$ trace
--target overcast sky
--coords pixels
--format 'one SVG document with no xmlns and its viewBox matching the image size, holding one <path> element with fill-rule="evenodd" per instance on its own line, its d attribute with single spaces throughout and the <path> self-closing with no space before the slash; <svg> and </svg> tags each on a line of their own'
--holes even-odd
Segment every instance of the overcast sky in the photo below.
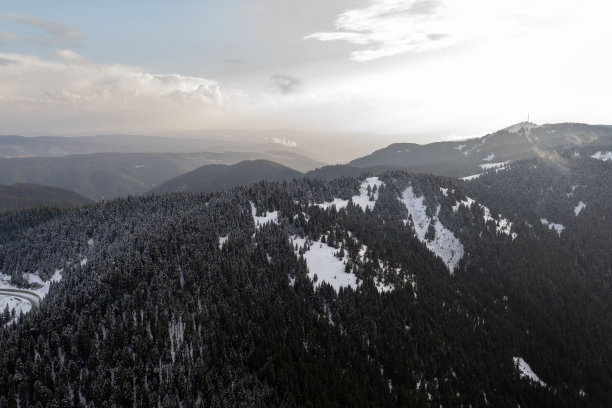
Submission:
<svg viewBox="0 0 612 408">
<path fill-rule="evenodd" d="M 293 129 L 309 131 L 358 131 L 388 135 L 384 141 L 423 141 L 478 136 L 526 119 L 528 112 L 536 123 L 568 121 L 612 124 L 612 59 L 609 48 L 612 43 L 611 2 L 600 0 L 233 0 L 168 1 L 146 0 L 87 2 L 80 0 L 0 1 L 0 134 L 78 134 L 213 129 Z"/>
</svg>

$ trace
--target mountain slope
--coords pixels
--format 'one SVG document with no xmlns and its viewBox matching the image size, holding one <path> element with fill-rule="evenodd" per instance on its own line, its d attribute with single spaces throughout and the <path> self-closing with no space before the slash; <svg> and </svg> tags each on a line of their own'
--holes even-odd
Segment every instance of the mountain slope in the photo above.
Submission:
<svg viewBox="0 0 612 408">
<path fill-rule="evenodd" d="M 28 208 L 45 206 L 50 207 L 75 207 L 91 203 L 93 201 L 69 190 L 48 186 L 24 183 L 18 183 L 11 185 L 0 185 L 0 211 L 15 210 Z"/>
<path fill-rule="evenodd" d="M 26 229 L 14 229 L 0 248 L 0 269 L 4 283 L 30 290 L 51 286 L 38 311 L 20 317 L 4 316 L 9 323 L 0 333 L 0 363 L 6 372 L 0 379 L 0 398 L 25 405 L 55 402 L 116 405 L 347 406 L 605 406 L 612 396 L 612 351 L 609 347 L 611 298 L 592 295 L 585 268 L 572 262 L 576 254 L 557 244 L 550 230 L 530 228 L 526 219 L 482 195 L 476 186 L 456 179 L 391 171 L 377 177 L 324 180 L 303 178 L 280 183 L 264 182 L 219 193 L 156 195 L 115 200 L 43 217 Z M 11 225 L 19 218 L 0 219 Z"/>
<path fill-rule="evenodd" d="M 408 143 L 398 143 L 379 150 L 367 156 L 351 161 L 349 165 L 359 167 L 384 166 L 401 166 L 412 171 L 456 177 L 463 177 L 481 173 L 492 165 L 501 165 L 506 162 L 552 154 L 556 148 L 564 146 L 578 146 L 592 144 L 612 145 L 612 126 L 596 126 L 581 124 L 549 124 L 538 126 L 532 123 L 523 122 L 482 137 L 458 142 L 441 142 L 424 145 Z"/>
<path fill-rule="evenodd" d="M 130 195 L 142 194 L 166 181 L 206 164 L 234 164 L 244 160 L 272 157 L 283 163 L 305 169 L 317 167 L 322 164 L 296 154 L 274 151 L 269 153 L 250 153 L 232 152 L 216 153 L 212 152 L 192 153 L 102 153 L 56 157 L 36 157 L 0 158 L 0 183 L 9 184 L 24 182 L 48 185 L 68 189 L 94 200 L 108 199 Z"/>
<path fill-rule="evenodd" d="M 208 165 L 169 180 L 153 190 L 155 193 L 178 192 L 206 192 L 217 191 L 243 185 L 249 185 L 262 180 L 273 181 L 289 180 L 293 178 L 298 178 L 304 176 L 300 172 L 274 162 L 266 160 L 255 160 L 253 161 L 243 161 L 230 166 L 221 164 L 217 165 Z"/>
</svg>

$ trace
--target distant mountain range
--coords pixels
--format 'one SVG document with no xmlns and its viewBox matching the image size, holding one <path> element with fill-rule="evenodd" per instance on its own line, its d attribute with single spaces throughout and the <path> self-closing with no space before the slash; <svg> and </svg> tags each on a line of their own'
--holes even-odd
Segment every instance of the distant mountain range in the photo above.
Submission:
<svg viewBox="0 0 612 408">
<path fill-rule="evenodd" d="M 481 137 L 462 141 L 440 142 L 423 145 L 411 143 L 396 143 L 343 165 L 328 166 L 303 154 L 301 150 L 276 143 L 255 143 L 241 146 L 254 151 L 192 152 L 200 148 L 224 148 L 223 142 L 216 140 L 178 139 L 137 136 L 96 136 L 75 138 L 0 136 L 0 155 L 36 156 L 32 157 L 0 157 L 0 183 L 7 184 L 22 182 L 42 184 L 68 189 L 95 200 L 142 194 L 149 192 L 190 191 L 215 191 L 240 185 L 246 185 L 262 180 L 275 181 L 301 177 L 328 180 L 340 177 L 357 177 L 363 174 L 377 175 L 389 170 L 402 170 L 461 178 L 479 176 L 487 171 L 504 169 L 509 162 L 540 157 L 554 160 L 558 148 L 576 146 L 612 146 L 612 127 L 571 123 L 538 125 L 528 122 L 523 122 Z M 239 144 L 231 138 L 224 146 L 239 149 Z M 121 152 L 91 153 L 119 148 Z M 149 153 L 129 153 L 148 149 Z M 72 152 L 89 153 L 65 155 Z M 246 160 L 251 162 L 235 165 Z"/>
<path fill-rule="evenodd" d="M 486 170 L 495 167 L 501 167 L 505 162 L 537 157 L 544 157 L 554 153 L 556 148 L 564 146 L 601 145 L 612 145 L 612 127 L 607 126 L 570 123 L 538 125 L 528 122 L 522 122 L 483 137 L 462 141 L 440 142 L 423 145 L 408 143 L 397 143 L 376 151 L 369 155 L 351 161 L 349 165 L 354 167 L 397 166 L 416 172 L 457 177 L 464 177 L 482 173 Z"/>
<path fill-rule="evenodd" d="M 101 153 L 63 156 L 59 157 L 34 157 L 0 158 L 0 184 L 10 184 L 21 182 L 36 183 L 69 189 L 94 200 L 107 199 L 125 196 L 142 194 L 170 179 L 207 164 L 234 164 L 243 160 L 268 159 L 305 171 L 323 165 L 319 162 L 289 151 L 272 151 L 265 153 L 234 152 L 212 153 Z"/>
<path fill-rule="evenodd" d="M 87 204 L 94 202 L 93 201 L 72 191 L 55 187 L 25 183 L 19 183 L 11 185 L 0 185 L 0 212 L 10 210 L 17 210 L 42 206 L 61 207 L 75 207 Z"/>
</svg>

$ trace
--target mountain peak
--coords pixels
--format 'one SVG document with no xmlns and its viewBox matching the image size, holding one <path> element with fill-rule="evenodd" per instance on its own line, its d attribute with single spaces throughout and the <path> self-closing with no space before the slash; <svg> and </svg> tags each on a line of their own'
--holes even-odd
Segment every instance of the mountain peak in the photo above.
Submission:
<svg viewBox="0 0 612 408">
<path fill-rule="evenodd" d="M 537 127 L 539 126 L 535 123 L 527 121 L 523 121 L 515 124 L 503 129 L 501 129 L 510 133 L 519 133 L 524 128 L 524 132 L 528 132 L 532 129 Z"/>
</svg>

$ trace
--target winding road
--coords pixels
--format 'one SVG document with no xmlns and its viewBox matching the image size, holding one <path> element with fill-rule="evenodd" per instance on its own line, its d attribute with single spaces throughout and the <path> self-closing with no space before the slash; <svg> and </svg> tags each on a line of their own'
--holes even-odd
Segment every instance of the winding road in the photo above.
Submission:
<svg viewBox="0 0 612 408">
<path fill-rule="evenodd" d="M 20 298 L 29 302 L 32 306 L 32 310 L 38 309 L 40 303 L 42 299 L 39 295 L 33 292 L 26 290 L 22 289 L 18 289 L 0 288 L 0 296 L 11 296 Z"/>
</svg>

